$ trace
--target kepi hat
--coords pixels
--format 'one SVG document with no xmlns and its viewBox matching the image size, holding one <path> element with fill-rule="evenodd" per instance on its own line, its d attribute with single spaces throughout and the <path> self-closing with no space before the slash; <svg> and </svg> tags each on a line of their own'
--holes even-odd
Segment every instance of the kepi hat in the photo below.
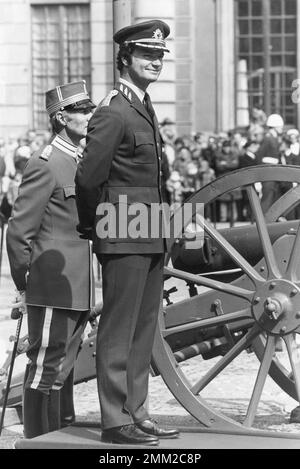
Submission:
<svg viewBox="0 0 300 469">
<path fill-rule="evenodd" d="M 170 29 L 168 25 L 164 22 L 160 20 L 153 20 L 149 21 L 143 22 L 137 24 L 128 26 L 123 28 L 115 33 L 113 37 L 114 41 L 119 44 L 124 44 L 126 45 L 131 44 L 135 45 L 139 47 L 155 49 L 159 49 L 168 52 L 170 52 L 166 45 L 165 39 L 167 38 L 170 33 Z"/>
<path fill-rule="evenodd" d="M 68 109 L 80 112 L 81 111 L 89 108 L 91 109 L 96 107 L 94 103 L 91 100 L 89 96 L 86 88 L 86 84 L 85 80 L 80 80 L 82 81 L 73 82 L 58 86 L 53 89 L 47 91 L 45 95 L 46 99 L 46 108 L 47 112 L 50 116 L 56 112 L 60 110 Z"/>
</svg>

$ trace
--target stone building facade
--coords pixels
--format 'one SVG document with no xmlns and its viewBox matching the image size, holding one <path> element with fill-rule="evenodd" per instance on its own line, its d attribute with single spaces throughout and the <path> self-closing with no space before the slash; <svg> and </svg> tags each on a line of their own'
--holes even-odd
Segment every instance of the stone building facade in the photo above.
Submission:
<svg viewBox="0 0 300 469">
<path fill-rule="evenodd" d="M 150 92 L 160 121 L 167 116 L 176 122 L 178 135 L 198 131 L 218 132 L 247 124 L 252 105 L 261 105 L 268 112 L 281 112 L 290 125 L 298 125 L 299 106 L 291 100 L 292 84 L 299 74 L 299 27 L 298 0 L 131 0 L 132 23 L 159 17 L 170 24 L 172 33 L 167 42 L 172 54 L 166 54 L 165 66 L 158 83 L 152 85 Z M 112 33 L 113 29 L 113 0 L 0 0 L 0 137 L 16 136 L 30 128 L 41 130 L 47 126 L 47 117 L 44 111 L 44 91 L 59 83 L 84 78 L 95 102 L 99 102 L 113 86 L 114 74 Z"/>
</svg>

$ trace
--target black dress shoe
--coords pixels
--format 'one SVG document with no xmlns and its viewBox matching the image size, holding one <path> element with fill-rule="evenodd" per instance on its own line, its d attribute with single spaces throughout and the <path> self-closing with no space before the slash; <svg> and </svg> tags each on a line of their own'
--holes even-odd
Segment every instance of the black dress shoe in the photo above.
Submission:
<svg viewBox="0 0 300 469">
<path fill-rule="evenodd" d="M 135 423 L 144 433 L 155 436 L 159 438 L 177 438 L 179 435 L 179 431 L 176 429 L 167 429 L 159 427 L 157 423 L 152 419 L 148 419 L 140 422 Z"/>
<path fill-rule="evenodd" d="M 146 445 L 157 446 L 159 442 L 158 438 L 145 433 L 138 428 L 135 424 L 130 424 L 125 426 L 117 427 L 113 428 L 102 431 L 101 440 L 102 442 L 122 444 L 142 445 Z"/>
<path fill-rule="evenodd" d="M 300 406 L 298 406 L 291 411 L 289 423 L 300 423 Z"/>
</svg>

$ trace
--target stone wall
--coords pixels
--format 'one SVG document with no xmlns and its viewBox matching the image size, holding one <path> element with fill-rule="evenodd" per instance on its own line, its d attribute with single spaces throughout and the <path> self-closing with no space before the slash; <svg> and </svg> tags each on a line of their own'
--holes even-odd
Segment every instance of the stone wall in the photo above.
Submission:
<svg viewBox="0 0 300 469">
<path fill-rule="evenodd" d="M 30 46 L 30 11 L 28 0 L 0 0 L 0 110 L 0 137 L 18 136 L 32 124 L 31 107 L 31 76 L 30 55 L 31 51 Z"/>
<path fill-rule="evenodd" d="M 164 19 L 171 26 L 171 34 L 167 41 L 171 52 L 165 54 L 165 65 L 159 80 L 150 87 L 150 93 L 160 121 L 167 117 L 176 121 L 178 134 L 201 130 L 213 131 L 231 127 L 234 107 L 233 18 L 232 0 L 132 0 L 132 21 L 136 22 L 156 18 Z M 31 53 L 31 4 L 61 4 L 61 0 L 0 0 L 0 137 L 18 136 L 32 126 L 32 76 Z M 106 95 L 113 86 L 114 79 L 113 40 L 113 17 L 112 0 L 64 0 L 63 4 L 90 3 L 91 30 L 92 96 L 96 104 Z"/>
</svg>

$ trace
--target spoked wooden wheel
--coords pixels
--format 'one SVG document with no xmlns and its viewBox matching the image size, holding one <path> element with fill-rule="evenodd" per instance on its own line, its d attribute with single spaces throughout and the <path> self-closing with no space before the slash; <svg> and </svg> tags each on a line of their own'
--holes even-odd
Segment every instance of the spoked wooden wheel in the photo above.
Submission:
<svg viewBox="0 0 300 469">
<path fill-rule="evenodd" d="M 268 373 L 284 391 L 300 402 L 300 359 L 296 340 L 300 330 L 300 237 L 299 220 L 286 221 L 283 217 L 294 209 L 300 199 L 300 185 L 291 188 L 272 205 L 265 215 L 262 210 L 260 198 L 255 188 L 257 182 L 300 183 L 300 168 L 288 166 L 256 166 L 233 172 L 216 180 L 193 195 L 187 202 L 194 204 L 210 204 L 221 195 L 228 194 L 237 189 L 242 189 L 247 192 L 251 213 L 252 224 L 226 230 L 219 229 L 203 217 L 201 213 L 197 213 L 196 222 L 204 231 L 205 241 L 197 250 L 189 251 L 182 239 L 174 239 L 172 261 L 167 255 L 165 269 L 165 288 L 172 292 L 172 284 L 176 283 L 178 292 L 166 296 L 160 313 L 153 351 L 153 358 L 155 366 L 176 398 L 190 414 L 206 427 L 222 429 L 248 429 L 253 425 Z M 236 418 L 218 406 L 218 399 L 211 399 L 209 388 L 216 381 L 222 390 L 222 376 L 246 351 L 254 351 L 259 360 L 244 412 Z M 227 266 L 233 264 L 225 271 L 205 271 L 203 261 L 207 255 L 207 245 L 217 261 L 219 254 Z M 186 268 L 176 268 L 176 252 L 183 252 L 187 258 Z M 192 357 L 200 362 L 191 374 L 186 360 Z M 284 343 L 286 354 L 283 359 L 278 351 L 278 343 Z M 184 232 L 190 220 L 182 227 Z M 197 272 L 197 257 L 199 257 L 199 268 Z M 182 293 L 182 288 L 189 293 Z"/>
</svg>

